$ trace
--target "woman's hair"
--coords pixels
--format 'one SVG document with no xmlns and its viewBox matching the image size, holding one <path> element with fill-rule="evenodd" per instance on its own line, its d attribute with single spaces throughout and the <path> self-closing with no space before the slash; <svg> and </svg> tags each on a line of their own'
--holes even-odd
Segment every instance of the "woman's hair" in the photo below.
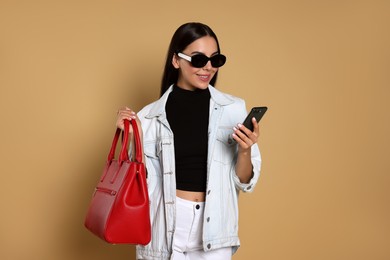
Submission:
<svg viewBox="0 0 390 260">
<path fill-rule="evenodd" d="M 169 47 L 166 59 L 161 85 L 161 91 L 160 96 L 162 96 L 169 87 L 173 84 L 177 83 L 179 73 L 177 69 L 172 65 L 172 60 L 175 53 L 181 52 L 189 45 L 196 40 L 202 37 L 207 36 L 211 36 L 216 40 L 218 51 L 220 54 L 220 49 L 217 37 L 210 27 L 204 24 L 192 22 L 184 24 L 177 29 L 172 38 Z M 210 85 L 215 85 L 217 77 L 218 71 L 214 76 L 210 82 Z"/>
</svg>

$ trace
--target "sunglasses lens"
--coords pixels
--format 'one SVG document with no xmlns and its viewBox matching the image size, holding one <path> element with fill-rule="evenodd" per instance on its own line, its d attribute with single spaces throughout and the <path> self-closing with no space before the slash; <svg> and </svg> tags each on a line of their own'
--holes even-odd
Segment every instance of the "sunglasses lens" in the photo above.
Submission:
<svg viewBox="0 0 390 260">
<path fill-rule="evenodd" d="M 211 65 L 216 68 L 220 67 L 224 65 L 226 61 L 226 57 L 224 55 L 220 54 L 214 56 L 210 58 L 211 62 Z"/>
<path fill-rule="evenodd" d="M 204 67 L 207 63 L 209 59 L 208 58 L 208 57 L 202 54 L 198 54 L 191 57 L 191 63 L 193 67 L 199 68 Z"/>
</svg>

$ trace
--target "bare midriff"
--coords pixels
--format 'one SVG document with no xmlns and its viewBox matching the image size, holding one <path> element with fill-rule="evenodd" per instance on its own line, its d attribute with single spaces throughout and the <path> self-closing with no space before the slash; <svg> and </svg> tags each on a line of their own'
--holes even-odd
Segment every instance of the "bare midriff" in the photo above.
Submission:
<svg viewBox="0 0 390 260">
<path fill-rule="evenodd" d="M 205 192 L 198 192 L 190 191 L 178 190 L 177 188 L 176 192 L 176 196 L 182 199 L 183 199 L 196 202 L 204 202 L 205 200 Z"/>
</svg>

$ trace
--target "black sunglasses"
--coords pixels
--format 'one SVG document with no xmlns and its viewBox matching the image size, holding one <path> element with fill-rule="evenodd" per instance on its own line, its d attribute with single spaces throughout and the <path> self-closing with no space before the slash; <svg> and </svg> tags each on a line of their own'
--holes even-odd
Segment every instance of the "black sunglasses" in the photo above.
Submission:
<svg viewBox="0 0 390 260">
<path fill-rule="evenodd" d="M 189 56 L 179 52 L 177 54 L 179 57 L 184 59 L 190 62 L 193 67 L 197 68 L 201 68 L 205 66 L 208 62 L 210 59 L 212 67 L 218 68 L 224 65 L 226 61 L 226 57 L 225 56 L 221 54 L 217 54 L 211 57 L 207 57 L 206 55 L 202 54 L 196 54 L 192 56 Z"/>
</svg>

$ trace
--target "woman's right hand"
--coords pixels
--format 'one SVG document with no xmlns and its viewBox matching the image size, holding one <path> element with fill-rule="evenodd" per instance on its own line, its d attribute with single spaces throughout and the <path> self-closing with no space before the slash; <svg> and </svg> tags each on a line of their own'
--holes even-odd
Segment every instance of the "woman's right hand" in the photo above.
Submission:
<svg viewBox="0 0 390 260">
<path fill-rule="evenodd" d="M 117 113 L 117 117 L 116 126 L 122 130 L 124 130 L 124 120 L 126 119 L 130 121 L 132 120 L 136 120 L 137 124 L 140 125 L 140 122 L 135 112 L 129 108 L 127 107 L 123 107 L 119 109 Z M 132 133 L 133 131 L 131 124 L 130 125 L 129 132 Z"/>
</svg>

